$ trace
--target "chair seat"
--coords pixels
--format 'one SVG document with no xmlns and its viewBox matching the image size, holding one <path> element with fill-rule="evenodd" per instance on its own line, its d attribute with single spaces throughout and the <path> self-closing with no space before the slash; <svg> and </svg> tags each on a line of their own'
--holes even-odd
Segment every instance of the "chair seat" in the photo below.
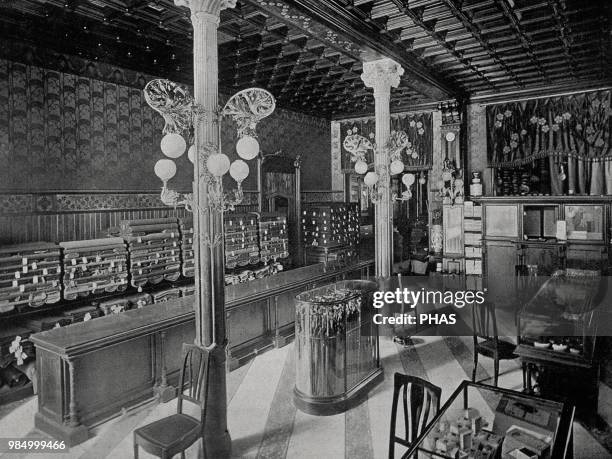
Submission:
<svg viewBox="0 0 612 459">
<path fill-rule="evenodd" d="M 510 342 L 498 340 L 497 350 L 499 359 L 503 360 L 514 359 L 518 357 L 515 353 L 516 345 Z M 495 343 L 494 339 L 488 339 L 479 342 L 477 346 L 477 352 L 487 357 L 493 358 L 495 353 Z"/>
<path fill-rule="evenodd" d="M 134 433 L 135 439 L 139 438 L 144 440 L 150 444 L 165 450 L 170 450 L 177 445 L 189 445 L 197 440 L 201 435 L 202 424 L 196 419 L 185 414 L 179 413 L 159 420 L 135 430 Z M 145 450 L 147 449 L 143 442 L 137 441 Z"/>
</svg>

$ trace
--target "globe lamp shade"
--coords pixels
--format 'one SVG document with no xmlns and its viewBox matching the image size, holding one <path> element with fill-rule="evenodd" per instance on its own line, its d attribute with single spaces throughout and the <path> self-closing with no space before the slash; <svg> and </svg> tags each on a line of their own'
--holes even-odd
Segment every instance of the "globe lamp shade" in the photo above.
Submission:
<svg viewBox="0 0 612 459">
<path fill-rule="evenodd" d="M 404 165 L 402 161 L 400 160 L 395 160 L 391 162 L 390 167 L 390 171 L 392 175 L 396 175 L 402 173 L 404 170 Z"/>
<path fill-rule="evenodd" d="M 414 184 L 416 178 L 414 174 L 408 173 L 410 174 L 406 174 L 402 177 L 402 181 L 406 187 L 410 187 L 413 183 Z"/>
<path fill-rule="evenodd" d="M 258 156 L 259 150 L 259 144 L 256 138 L 246 135 L 239 139 L 236 145 L 236 149 L 237 153 L 241 158 L 245 160 L 249 160 L 253 159 Z"/>
<path fill-rule="evenodd" d="M 220 177 L 227 173 L 230 167 L 230 160 L 226 154 L 220 153 L 216 153 L 209 156 L 206 163 L 208 169 L 211 174 L 216 177 Z"/>
<path fill-rule="evenodd" d="M 364 183 L 368 186 L 370 187 L 374 186 L 377 182 L 378 180 L 378 175 L 374 172 L 369 172 L 365 175 L 364 179 Z"/>
<path fill-rule="evenodd" d="M 188 155 L 188 159 L 193 163 L 195 163 L 195 157 L 196 149 L 195 145 L 191 145 L 188 150 L 187 155 Z"/>
<path fill-rule="evenodd" d="M 186 147 L 186 143 L 184 138 L 180 134 L 174 133 L 169 133 L 164 136 L 161 141 L 160 146 L 163 154 L 170 158 L 174 159 L 180 157 L 185 151 Z"/>
<path fill-rule="evenodd" d="M 365 174 L 367 172 L 368 168 L 367 162 L 360 160 L 356 162 L 354 168 L 356 172 L 357 173 L 361 175 Z"/>
<path fill-rule="evenodd" d="M 157 177 L 165 183 L 176 175 L 176 165 L 173 160 L 167 159 L 161 159 L 157 161 L 154 167 L 154 171 Z"/>
<path fill-rule="evenodd" d="M 235 160 L 231 165 L 229 171 L 230 175 L 236 182 L 241 183 L 249 174 L 249 168 L 246 162 L 241 160 Z"/>
</svg>

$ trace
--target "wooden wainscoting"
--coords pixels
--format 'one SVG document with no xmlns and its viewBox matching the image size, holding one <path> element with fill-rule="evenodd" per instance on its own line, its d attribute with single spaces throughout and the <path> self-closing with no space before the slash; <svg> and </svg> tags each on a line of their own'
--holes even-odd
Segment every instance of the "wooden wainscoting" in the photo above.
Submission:
<svg viewBox="0 0 612 459">
<path fill-rule="evenodd" d="M 181 218 L 190 214 L 183 208 L 170 208 L 161 203 L 158 191 L 130 192 L 119 192 L 56 192 L 34 193 L 0 193 L 0 245 L 39 241 L 55 242 L 92 239 L 106 236 L 106 232 L 109 227 L 117 226 L 122 219 L 142 219 L 168 217 Z M 246 192 L 244 204 L 235 210 L 242 212 L 257 211 L 257 192 Z"/>
</svg>

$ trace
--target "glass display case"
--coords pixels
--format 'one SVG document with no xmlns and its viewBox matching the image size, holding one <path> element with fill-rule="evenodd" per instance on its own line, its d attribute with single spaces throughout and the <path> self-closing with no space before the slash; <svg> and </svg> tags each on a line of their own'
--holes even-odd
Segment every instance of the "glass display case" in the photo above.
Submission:
<svg viewBox="0 0 612 459">
<path fill-rule="evenodd" d="M 570 404 L 548 400 L 514 391 L 468 381 L 463 381 L 414 443 L 400 458 L 488 458 L 525 457 L 543 459 L 572 457 L 572 424 L 575 411 Z"/>
<path fill-rule="evenodd" d="M 296 369 L 295 402 L 297 407 L 306 412 L 319 415 L 339 413 L 351 407 L 353 403 L 359 401 L 373 385 L 382 380 L 382 370 L 379 363 L 378 330 L 372 319 L 374 309 L 372 305 L 373 292 L 377 290 L 375 282 L 356 280 L 339 282 L 307 291 L 297 295 L 295 324 L 296 340 Z"/>
<path fill-rule="evenodd" d="M 607 289 L 605 280 L 598 271 L 569 269 L 557 271 L 541 286 L 537 292 L 525 305 L 518 314 L 518 329 L 521 345 L 533 347 L 533 351 L 545 355 L 549 354 L 558 359 L 564 357 L 569 361 L 589 363 L 593 358 L 595 343 L 598 332 L 598 315 L 600 306 Z"/>
<path fill-rule="evenodd" d="M 610 331 L 606 329 L 607 321 L 602 320 L 602 310 L 606 307 L 607 277 L 602 277 L 598 271 L 572 269 L 557 272 L 545 282 L 520 311 L 517 318 L 519 338 L 519 343 L 515 352 L 527 367 L 526 390 L 530 392 L 536 392 L 545 397 L 565 397 L 576 405 L 578 416 L 589 423 L 597 413 L 598 385 L 598 363 L 596 347 L 598 335 L 609 335 Z M 532 375 L 537 385 L 532 387 Z"/>
</svg>

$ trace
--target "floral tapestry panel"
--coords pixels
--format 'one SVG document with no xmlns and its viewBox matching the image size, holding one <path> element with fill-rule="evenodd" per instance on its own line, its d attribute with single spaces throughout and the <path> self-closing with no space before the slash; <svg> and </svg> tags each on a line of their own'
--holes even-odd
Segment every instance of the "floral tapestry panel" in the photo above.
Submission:
<svg viewBox="0 0 612 459">
<path fill-rule="evenodd" d="M 408 147 L 401 151 L 401 158 L 406 170 L 426 170 L 431 168 L 433 155 L 433 125 L 431 112 L 420 114 L 395 114 L 391 116 L 391 131 L 404 131 L 408 139 Z M 344 120 L 340 124 L 341 146 L 347 136 L 356 134 L 366 138 L 375 145 L 375 119 Z M 347 172 L 353 172 L 354 162 L 351 153 L 342 146 L 342 171 Z M 366 154 L 366 162 L 371 165 L 374 161 L 374 152 L 370 149 Z"/>
<path fill-rule="evenodd" d="M 512 167 L 527 164 L 544 157 L 572 157 L 594 161 L 601 161 L 612 154 L 610 147 L 610 135 L 612 126 L 610 90 L 589 92 L 557 97 L 527 100 L 487 106 L 487 139 L 488 163 L 490 167 Z"/>
</svg>

